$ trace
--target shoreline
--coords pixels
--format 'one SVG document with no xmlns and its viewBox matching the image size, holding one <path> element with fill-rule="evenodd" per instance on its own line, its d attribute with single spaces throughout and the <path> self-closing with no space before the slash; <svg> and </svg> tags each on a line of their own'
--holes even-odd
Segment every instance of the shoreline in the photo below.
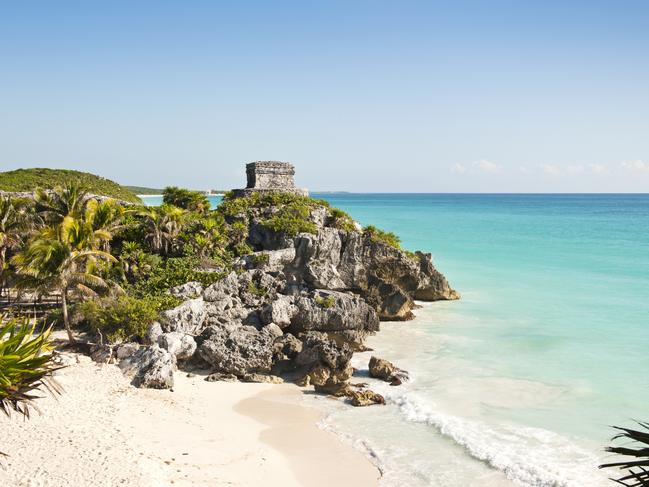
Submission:
<svg viewBox="0 0 649 487">
<path fill-rule="evenodd" d="M 0 449 L 11 456 L 0 460 L 0 485 L 54 487 L 71 485 L 101 487 L 121 484 L 138 487 L 198 485 L 211 486 L 222 485 L 284 487 L 342 485 L 361 487 L 378 485 L 379 472 L 364 455 L 342 441 L 334 434 L 321 430 L 316 423 L 321 417 L 318 411 L 301 403 L 301 391 L 292 384 L 205 382 L 200 374 L 189 378 L 186 373 L 176 372 L 174 391 L 134 388 L 115 365 L 98 365 L 85 356 L 65 353 L 64 357 L 69 366 L 57 372 L 55 378 L 65 390 L 57 397 L 46 396 L 35 402 L 41 413 L 34 412 L 28 421 L 16 415 L 0 420 L 4 440 L 0 440 Z"/>
</svg>

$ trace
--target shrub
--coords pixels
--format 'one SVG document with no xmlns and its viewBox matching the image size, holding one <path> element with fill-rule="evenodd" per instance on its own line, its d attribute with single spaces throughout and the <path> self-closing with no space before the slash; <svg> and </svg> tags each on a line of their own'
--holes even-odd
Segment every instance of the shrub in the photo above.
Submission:
<svg viewBox="0 0 649 487">
<path fill-rule="evenodd" d="M 331 211 L 332 222 L 331 226 L 335 228 L 341 229 L 350 232 L 356 230 L 353 220 L 346 212 L 337 208 L 332 208 Z"/>
<path fill-rule="evenodd" d="M 255 254 L 253 257 L 253 264 L 256 266 L 261 266 L 265 265 L 269 263 L 270 258 L 268 253 L 258 253 L 260 254 Z"/>
<path fill-rule="evenodd" d="M 123 295 L 122 296 L 84 302 L 78 305 L 77 309 L 82 315 L 85 320 L 93 329 L 98 331 L 107 337 L 109 341 L 113 342 L 143 339 L 150 324 L 157 320 L 161 311 L 175 306 L 180 303 L 179 299 L 172 296 L 148 296 L 144 298 L 139 298 Z"/>
<path fill-rule="evenodd" d="M 369 236 L 373 241 L 380 242 L 400 250 L 400 238 L 395 234 L 391 232 L 387 232 L 379 229 L 371 225 L 364 228 L 364 234 Z"/>
<path fill-rule="evenodd" d="M 268 292 L 265 288 L 259 286 L 252 281 L 250 281 L 247 286 L 247 292 L 253 295 L 261 298 L 266 296 Z"/>
<path fill-rule="evenodd" d="M 318 305 L 323 308 L 327 309 L 333 307 L 335 304 L 335 298 L 332 296 L 328 296 L 324 297 L 316 297 L 315 300 Z"/>
<path fill-rule="evenodd" d="M 165 188 L 163 192 L 163 200 L 164 204 L 168 204 L 190 211 L 204 213 L 210 209 L 210 204 L 206 195 L 197 191 L 193 191 L 173 186 Z"/>
<path fill-rule="evenodd" d="M 245 242 L 240 242 L 233 247 L 234 253 L 235 251 L 236 256 L 241 256 L 248 255 L 252 253 L 253 253 L 253 249 Z"/>
<path fill-rule="evenodd" d="M 147 278 L 138 281 L 129 289 L 129 293 L 137 297 L 142 297 L 163 294 L 171 288 L 192 281 L 200 281 L 205 287 L 218 281 L 224 277 L 224 272 L 208 272 L 200 270 L 201 261 L 194 257 L 175 257 L 164 260 L 152 270 Z"/>
<path fill-rule="evenodd" d="M 292 237 L 302 232 L 315 234 L 317 230 L 316 224 L 309 220 L 310 211 L 309 207 L 301 206 L 292 205 L 282 207 L 271 217 L 263 222 L 264 227 L 278 233 L 283 233 L 290 237 Z"/>
<path fill-rule="evenodd" d="M 48 379 L 49 374 L 57 368 L 52 362 L 52 345 L 49 339 L 51 327 L 34 337 L 35 326 L 29 323 L 28 319 L 13 319 L 9 320 L 0 326 L 0 408 L 7 414 L 14 410 L 27 417 L 33 400 L 37 398 L 32 392 L 42 388 L 55 393 L 61 392 L 55 383 Z M 4 320 L 4 316 L 0 316 L 0 323 Z"/>
</svg>

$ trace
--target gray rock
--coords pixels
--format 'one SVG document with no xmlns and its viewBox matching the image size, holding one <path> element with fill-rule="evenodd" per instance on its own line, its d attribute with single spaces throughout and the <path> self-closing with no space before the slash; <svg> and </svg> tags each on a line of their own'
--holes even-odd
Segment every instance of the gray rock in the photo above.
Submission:
<svg viewBox="0 0 649 487">
<path fill-rule="evenodd" d="M 205 381 L 210 382 L 215 382 L 219 381 L 228 382 L 238 382 L 238 377 L 232 374 L 227 374 L 216 372 L 209 375 L 205 377 Z"/>
<path fill-rule="evenodd" d="M 121 360 L 129 357 L 136 353 L 140 347 L 135 343 L 127 343 L 123 344 L 115 346 L 115 356 L 117 360 Z"/>
<path fill-rule="evenodd" d="M 190 358 L 196 350 L 197 346 L 193 336 L 179 332 L 169 332 L 161 335 L 158 339 L 158 345 L 173 355 L 174 355 L 177 360 L 185 360 Z"/>
<path fill-rule="evenodd" d="M 174 386 L 174 378 L 173 374 L 176 367 L 176 361 L 174 356 L 167 351 L 154 344 L 153 346 L 141 348 L 134 354 L 120 361 L 119 366 L 123 373 L 132 377 L 132 384 L 138 387 L 154 388 L 159 389 L 168 389 Z"/>
<path fill-rule="evenodd" d="M 111 363 L 114 357 L 114 353 L 113 346 L 105 344 L 96 344 L 90 347 L 90 356 L 92 360 L 98 363 Z"/>
<path fill-rule="evenodd" d="M 199 297 L 203 292 L 203 286 L 200 282 L 196 281 L 192 281 L 170 289 L 170 292 L 172 295 L 182 299 L 193 299 Z"/>
<path fill-rule="evenodd" d="M 283 332 L 281 328 L 275 324 L 274 323 L 270 323 L 262 328 L 261 332 L 267 334 L 273 341 L 283 335 Z"/>
<path fill-rule="evenodd" d="M 232 324 L 220 326 L 211 326 L 205 329 L 200 338 L 200 345 L 197 351 L 203 359 L 214 367 L 215 371 L 228 374 L 233 374 L 239 377 L 252 372 L 267 373 L 271 371 L 274 335 L 270 332 L 260 331 L 251 326 Z"/>
<path fill-rule="evenodd" d="M 200 298 L 188 300 L 175 308 L 163 312 L 161 318 L 162 330 L 168 332 L 175 331 L 192 334 L 197 334 L 202 330 L 205 319 L 207 316 L 207 312 L 204 300 Z"/>
<path fill-rule="evenodd" d="M 293 317 L 298 312 L 298 308 L 294 304 L 294 298 L 290 296 L 278 295 L 274 300 L 263 308 L 261 312 L 261 318 L 263 323 L 274 323 L 280 327 L 285 328 L 289 326 Z"/>
<path fill-rule="evenodd" d="M 150 345 L 157 344 L 158 339 L 163 332 L 162 327 L 160 323 L 156 321 L 151 324 L 148 328 L 146 334 L 145 340 L 146 344 Z"/>
<path fill-rule="evenodd" d="M 379 320 L 375 310 L 371 307 L 361 298 L 350 293 L 319 290 L 308 297 L 299 297 L 294 301 L 298 311 L 292 317 L 290 330 L 295 334 L 300 332 L 315 331 L 337 332 L 351 330 L 368 333 L 379 330 Z"/>
<path fill-rule="evenodd" d="M 205 301 L 214 303 L 221 301 L 227 298 L 231 298 L 234 296 L 238 296 L 239 292 L 239 280 L 236 272 L 232 272 L 221 280 L 207 287 L 203 292 L 203 297 Z"/>
</svg>

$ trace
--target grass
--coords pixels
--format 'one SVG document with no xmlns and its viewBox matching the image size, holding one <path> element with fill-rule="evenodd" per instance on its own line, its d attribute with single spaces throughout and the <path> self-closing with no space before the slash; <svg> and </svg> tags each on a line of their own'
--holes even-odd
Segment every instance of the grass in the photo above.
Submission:
<svg viewBox="0 0 649 487">
<path fill-rule="evenodd" d="M 334 306 L 335 304 L 335 298 L 332 296 L 328 296 L 324 297 L 316 297 L 315 300 L 318 305 L 323 308 L 328 309 Z"/>
<path fill-rule="evenodd" d="M 93 194 L 109 197 L 133 203 L 141 203 L 140 199 L 128 189 L 110 180 L 88 173 L 74 170 L 39 168 L 21 169 L 4 172 L 0 172 L 0 190 L 12 192 L 33 192 L 38 188 L 51 189 L 57 186 L 61 186 L 70 181 L 77 181 Z"/>
</svg>

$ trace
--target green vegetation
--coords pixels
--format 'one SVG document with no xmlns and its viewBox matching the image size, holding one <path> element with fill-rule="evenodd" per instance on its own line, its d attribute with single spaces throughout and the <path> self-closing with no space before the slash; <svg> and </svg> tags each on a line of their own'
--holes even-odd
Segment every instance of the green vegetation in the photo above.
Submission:
<svg viewBox="0 0 649 487">
<path fill-rule="evenodd" d="M 177 306 L 181 301 L 168 292 L 171 288 L 193 281 L 200 281 L 205 287 L 221 279 L 232 270 L 235 259 L 255 252 L 254 241 L 249 238 L 249 229 L 253 223 L 276 233 L 291 237 L 303 232 L 317 233 L 317 219 L 328 225 L 350 231 L 354 229 L 354 222 L 345 212 L 329 207 L 327 202 L 287 193 L 254 193 L 248 197 L 236 198 L 227 193 L 218 208 L 211 210 L 204 194 L 170 186 L 164 190 L 164 204 L 158 207 L 124 206 L 111 199 L 100 201 L 88 197 L 91 189 L 73 179 L 48 191 L 36 188 L 35 197 L 30 199 L 0 198 L 0 286 L 22 289 L 36 296 L 49 297 L 49 303 L 56 301 L 60 307 L 56 317 L 63 323 L 70 341 L 74 341 L 73 326 L 81 326 L 111 341 L 142 340 L 147 328 L 163 311 Z M 398 246 L 398 238 L 369 226 L 365 231 L 374 239 Z M 246 290 L 255 297 L 264 298 L 269 291 L 252 281 Z M 269 254 L 257 252 L 252 259 L 256 267 L 269 263 Z M 318 298 L 318 305 L 327 308 L 335 304 L 334 297 Z"/>
<path fill-rule="evenodd" d="M 150 188 L 146 187 L 136 186 L 122 186 L 136 195 L 160 195 L 163 193 L 163 189 Z"/>
<path fill-rule="evenodd" d="M 266 296 L 268 292 L 265 288 L 261 287 L 255 283 L 251 281 L 250 281 L 247 286 L 247 292 L 253 295 L 254 296 L 262 298 Z"/>
<path fill-rule="evenodd" d="M 380 242 L 400 250 L 400 238 L 395 234 L 391 232 L 387 232 L 379 229 L 374 226 L 370 225 L 370 226 L 365 227 L 363 231 L 365 235 L 368 235 L 373 241 Z"/>
<path fill-rule="evenodd" d="M 171 302 L 163 303 L 160 298 L 153 297 L 137 298 L 126 295 L 115 297 L 110 297 L 98 300 L 87 301 L 80 304 L 76 310 L 93 329 L 98 331 L 112 342 L 119 342 L 133 340 L 141 340 L 145 337 L 148 326 L 156 321 L 162 308 L 171 307 L 179 303 L 179 300 L 169 296 Z"/>
<path fill-rule="evenodd" d="M 0 172 L 0 191 L 17 192 L 32 192 L 38 189 L 53 189 L 58 186 L 63 186 L 70 183 L 75 183 L 86 188 L 89 193 L 105 196 L 132 203 L 140 203 L 139 198 L 132 192 L 126 188 L 110 180 L 85 172 L 70 170 L 42 168 L 33 168 L 31 169 L 20 169 L 12 171 Z"/>
<path fill-rule="evenodd" d="M 335 298 L 332 296 L 321 297 L 317 296 L 315 299 L 316 303 L 321 307 L 327 309 L 333 307 L 335 304 Z"/>
<path fill-rule="evenodd" d="M 176 187 L 165 187 L 163 194 L 163 200 L 164 204 L 171 205 L 185 210 L 203 213 L 207 212 L 210 208 L 210 203 L 207 197 L 204 193 L 189 190 Z"/>
<path fill-rule="evenodd" d="M 50 329 L 45 330 L 41 333 L 35 335 L 35 327 L 26 319 L 9 319 L 6 323 L 4 317 L 0 315 L 0 372 L 0 409 L 9 415 L 12 410 L 29 417 L 30 409 L 33 400 L 37 398 L 33 393 L 41 387 L 57 394 L 59 390 L 54 383 L 48 380 L 49 374 L 56 368 L 52 361 L 52 346 L 49 340 Z"/>
<path fill-rule="evenodd" d="M 613 446 L 606 448 L 607 452 L 618 454 L 628 458 L 621 461 L 600 465 L 600 468 L 615 468 L 628 472 L 614 481 L 621 485 L 629 487 L 649 487 L 649 423 L 643 422 L 637 423 L 645 430 L 640 430 L 618 427 L 613 427 L 621 432 L 612 438 L 614 440 L 621 439 L 625 440 L 624 446 Z"/>
</svg>

